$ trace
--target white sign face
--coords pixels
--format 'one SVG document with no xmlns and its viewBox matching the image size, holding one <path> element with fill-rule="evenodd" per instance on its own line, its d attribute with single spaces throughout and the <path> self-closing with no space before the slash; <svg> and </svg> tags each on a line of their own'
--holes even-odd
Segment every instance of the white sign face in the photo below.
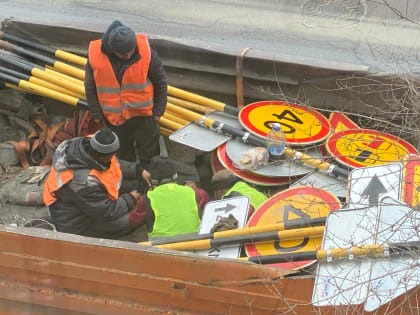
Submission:
<svg viewBox="0 0 420 315">
<path fill-rule="evenodd" d="M 347 202 L 348 202 L 347 207 L 352 209 L 359 208 L 364 208 L 378 205 L 378 200 L 384 196 L 388 196 L 396 200 L 401 200 L 402 180 L 402 165 L 398 163 L 393 163 L 377 166 L 355 169 L 351 172 L 350 177 Z"/>
<path fill-rule="evenodd" d="M 420 284 L 420 272 L 418 252 L 413 250 L 404 255 L 393 255 L 387 258 L 364 258 L 352 257 L 350 250 L 348 259 L 333 260 L 332 262 L 319 262 L 315 282 L 312 303 L 317 306 L 338 305 L 353 305 L 365 303 L 365 311 L 371 312 L 401 295 Z M 418 228 L 420 221 L 420 212 L 413 210 L 409 207 L 389 197 L 385 197 L 380 200 L 379 206 L 363 209 L 336 211 L 330 213 L 327 220 L 322 249 L 345 248 L 374 244 L 382 244 L 405 243 L 409 241 L 420 242 Z"/>
<path fill-rule="evenodd" d="M 329 262 L 323 262 L 318 264 L 312 299 L 312 303 L 317 306 L 359 304 L 364 302 L 366 298 L 368 290 L 372 262 L 358 259 L 351 259 Z M 377 227 L 378 207 L 371 207 L 371 208 L 352 210 L 333 211 L 328 215 L 322 245 L 322 249 L 340 248 L 348 248 L 352 246 L 359 246 L 375 244 Z"/>
<path fill-rule="evenodd" d="M 229 217 L 230 214 L 233 215 L 238 222 L 238 228 L 243 228 L 245 225 L 247 220 L 249 208 L 249 198 L 245 196 L 230 198 L 207 203 L 204 208 L 199 234 L 209 233 L 213 226 L 223 217 Z M 234 245 L 217 248 L 196 251 L 197 254 L 204 255 L 211 257 L 238 258 L 240 253 L 241 245 Z"/>
</svg>

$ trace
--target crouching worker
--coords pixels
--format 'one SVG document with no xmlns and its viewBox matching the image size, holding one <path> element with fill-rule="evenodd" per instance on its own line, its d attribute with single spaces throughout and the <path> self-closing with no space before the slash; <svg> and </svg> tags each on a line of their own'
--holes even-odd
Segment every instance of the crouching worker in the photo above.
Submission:
<svg viewBox="0 0 420 315">
<path fill-rule="evenodd" d="M 216 200 L 241 196 L 245 196 L 249 197 L 251 206 L 249 210 L 249 216 L 261 206 L 268 198 L 262 193 L 256 189 L 244 182 L 239 180 L 233 173 L 227 170 L 220 170 L 214 174 L 212 178 L 211 185 L 213 192 L 214 199 Z"/>
<path fill-rule="evenodd" d="M 128 193 L 119 193 L 123 181 L 137 179 L 136 183 L 142 178 L 150 183 L 150 174 L 134 162 L 118 161 L 116 154 L 119 148 L 119 140 L 116 134 L 107 127 L 98 131 L 91 137 L 79 137 L 62 142 L 56 150 L 50 173 L 44 186 L 43 195 L 45 204 L 49 206 L 51 217 L 58 231 L 92 237 L 105 238 L 118 238 L 130 233 L 132 229 L 129 223 L 129 212 L 134 209 L 141 195 L 131 186 L 132 191 Z"/>
<path fill-rule="evenodd" d="M 182 234 L 198 232 L 200 225 L 200 210 L 209 200 L 208 194 L 202 189 L 198 188 L 193 184 L 186 185 L 179 180 L 174 161 L 166 158 L 157 157 L 151 158 L 150 169 L 151 180 L 153 189 L 148 191 L 139 201 L 136 210 L 131 213 L 130 218 L 130 222 L 133 227 L 137 227 L 145 223 L 147 223 L 148 235 L 149 240 L 153 238 L 166 237 Z"/>
</svg>

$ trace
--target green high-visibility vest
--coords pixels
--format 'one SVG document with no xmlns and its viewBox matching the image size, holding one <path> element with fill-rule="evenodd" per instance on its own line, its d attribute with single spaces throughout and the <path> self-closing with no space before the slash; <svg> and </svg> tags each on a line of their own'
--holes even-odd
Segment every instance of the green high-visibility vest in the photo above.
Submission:
<svg viewBox="0 0 420 315">
<path fill-rule="evenodd" d="M 255 211 L 268 199 L 264 194 L 260 192 L 256 189 L 250 186 L 247 183 L 240 181 L 236 183 L 231 187 L 231 189 L 223 196 L 228 196 L 231 192 L 236 192 L 244 196 L 246 196 L 250 198 L 250 202 L 253 207 L 254 207 Z"/>
<path fill-rule="evenodd" d="M 152 231 L 148 234 L 149 238 L 174 236 L 174 235 L 198 232 L 200 225 L 200 220 L 198 214 L 198 209 L 195 192 L 191 187 L 180 185 L 173 183 L 169 183 L 157 187 L 151 191 L 148 191 L 147 195 L 150 201 L 155 217 L 154 223 Z"/>
</svg>

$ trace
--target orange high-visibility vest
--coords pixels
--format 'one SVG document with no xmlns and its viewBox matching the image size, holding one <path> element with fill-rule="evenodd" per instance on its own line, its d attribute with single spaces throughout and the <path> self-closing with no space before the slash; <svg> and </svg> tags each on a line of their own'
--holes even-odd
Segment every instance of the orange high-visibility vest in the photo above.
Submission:
<svg viewBox="0 0 420 315">
<path fill-rule="evenodd" d="M 103 171 L 91 169 L 87 176 L 93 176 L 97 178 L 105 187 L 108 193 L 108 197 L 112 200 L 116 200 L 119 195 L 118 191 L 120 187 L 122 179 L 122 175 L 119 163 L 116 157 L 112 157 L 110 166 L 107 170 Z M 57 200 L 54 193 L 60 189 L 63 185 L 69 182 L 73 179 L 74 175 L 74 171 L 76 172 L 81 170 L 76 170 L 68 169 L 61 171 L 56 171 L 54 167 L 52 166 L 48 177 L 45 183 L 43 190 L 43 199 L 46 206 L 50 206 L 52 204 Z"/>
<path fill-rule="evenodd" d="M 98 100 L 104 115 L 108 122 L 114 125 L 120 125 L 130 118 L 138 116 L 152 116 L 153 100 L 153 85 L 147 77 L 151 57 L 151 53 L 147 35 L 137 35 L 137 44 L 140 55 L 140 59 L 125 70 L 122 80 L 122 85 L 120 85 L 115 75 L 110 61 L 106 55 L 102 53 L 101 48 L 102 41 L 98 40 L 92 41 L 89 46 L 89 62 L 92 67 L 97 91 Z"/>
</svg>

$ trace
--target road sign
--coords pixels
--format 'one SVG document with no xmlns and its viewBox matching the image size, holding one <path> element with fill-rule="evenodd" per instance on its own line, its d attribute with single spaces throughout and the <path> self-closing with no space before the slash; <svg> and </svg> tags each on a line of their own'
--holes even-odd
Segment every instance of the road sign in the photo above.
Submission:
<svg viewBox="0 0 420 315">
<path fill-rule="evenodd" d="M 168 138 L 173 141 L 193 148 L 199 150 L 206 152 L 210 152 L 219 146 L 223 143 L 230 139 L 230 137 L 215 132 L 205 127 L 200 126 L 194 123 L 190 123 L 182 128 L 172 133 Z M 207 141 L 203 141 L 204 138 Z"/>
<path fill-rule="evenodd" d="M 331 129 L 333 133 L 336 133 L 344 130 L 353 129 L 360 129 L 360 127 L 354 122 L 344 114 L 339 112 L 331 112 L 329 119 L 331 125 Z"/>
<path fill-rule="evenodd" d="M 327 139 L 326 148 L 335 157 L 337 161 L 347 166 L 356 168 L 386 164 L 395 161 L 402 161 L 408 153 L 417 154 L 417 150 L 412 145 L 397 137 L 389 134 L 385 134 L 378 131 L 365 129 L 353 129 L 342 131 L 334 134 Z"/>
<path fill-rule="evenodd" d="M 238 228 L 243 228 L 245 225 L 247 220 L 249 208 L 249 198 L 245 196 L 238 197 L 209 202 L 204 207 L 199 234 L 203 234 L 210 233 L 211 229 L 221 218 L 233 215 L 238 222 Z M 241 245 L 232 245 L 234 246 L 229 246 L 196 251 L 197 254 L 213 257 L 234 258 L 239 258 Z"/>
<path fill-rule="evenodd" d="M 259 168 L 255 170 L 249 170 L 248 172 L 259 175 L 263 176 L 272 177 L 286 177 L 288 178 L 298 176 L 303 176 L 309 173 L 313 169 L 308 166 L 298 163 L 291 159 L 286 158 L 279 163 L 274 164 L 270 163 L 268 165 Z M 226 152 L 233 165 L 241 165 L 241 160 L 244 154 L 250 151 L 254 146 L 232 139 L 227 142 L 226 147 Z M 305 152 L 314 157 L 318 158 L 321 154 L 315 149 L 311 149 L 310 152 Z"/>
<path fill-rule="evenodd" d="M 240 170 L 233 166 L 232 162 L 227 155 L 226 150 L 226 143 L 217 148 L 217 155 L 220 162 L 224 167 L 229 170 L 238 177 L 248 182 L 259 185 L 264 186 L 275 186 L 284 185 L 288 184 L 296 178 L 292 177 L 268 177 L 255 174 Z"/>
<path fill-rule="evenodd" d="M 253 215 L 248 222 L 248 227 L 279 223 L 300 218 L 315 218 L 328 216 L 329 211 L 339 209 L 341 206 L 337 197 L 322 189 L 301 186 L 285 190 L 273 196 L 264 203 L 260 207 Z M 249 257 L 290 253 L 295 253 L 316 250 L 321 246 L 322 241 L 322 237 L 306 237 L 294 240 L 290 240 L 252 244 L 247 244 L 245 248 L 246 252 Z M 298 269 L 312 264 L 314 260 L 309 261 L 293 262 L 276 264 L 276 266 L 289 269 Z"/>
<path fill-rule="evenodd" d="M 397 200 L 401 200 L 402 178 L 402 165 L 399 163 L 393 163 L 384 165 L 361 168 L 352 170 L 350 176 L 347 202 L 349 208 L 364 208 L 373 206 L 377 206 L 379 198 L 385 195 L 389 196 Z"/>
<path fill-rule="evenodd" d="M 323 115 L 316 111 L 300 105 L 279 101 L 264 101 L 250 104 L 244 107 L 240 112 L 239 119 L 244 128 L 250 132 L 258 136 L 265 137 L 270 130 L 272 123 L 280 123 L 285 134 L 288 143 L 296 145 L 305 145 L 317 143 L 322 141 L 330 134 L 330 123 Z"/>
<path fill-rule="evenodd" d="M 371 312 L 420 284 L 420 272 L 418 255 L 414 252 L 407 252 L 403 255 L 374 259 L 353 259 L 352 252 L 348 250 L 348 259 L 334 260 L 319 263 L 316 275 L 312 300 L 313 305 L 317 306 L 340 305 L 351 305 L 365 303 L 365 311 Z M 367 245 L 405 243 L 409 241 L 419 241 L 418 228 L 420 220 L 420 213 L 403 204 L 389 197 L 380 198 L 379 206 L 356 210 L 336 211 L 328 216 L 322 245 L 322 249 L 326 250 L 339 247 L 344 248 Z"/>
<path fill-rule="evenodd" d="M 217 155 L 217 150 L 213 150 L 211 154 L 211 168 L 214 175 L 217 171 L 219 171 L 225 169 L 223 165 L 220 162 Z"/>
<path fill-rule="evenodd" d="M 420 207 L 420 157 L 417 155 L 409 155 L 404 163 L 403 178 L 403 201 L 409 205 L 416 207 Z"/>
<path fill-rule="evenodd" d="M 324 172 L 318 170 L 310 173 L 302 178 L 295 181 L 288 187 L 307 186 L 317 188 L 321 188 L 331 193 L 335 196 L 339 198 L 343 198 L 343 201 L 347 196 L 347 181 L 342 180 L 342 179 L 326 175 Z"/>
</svg>

